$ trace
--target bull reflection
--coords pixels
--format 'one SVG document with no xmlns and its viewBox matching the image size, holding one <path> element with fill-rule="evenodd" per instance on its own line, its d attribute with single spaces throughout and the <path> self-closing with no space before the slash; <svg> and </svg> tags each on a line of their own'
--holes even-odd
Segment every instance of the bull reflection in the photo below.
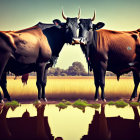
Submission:
<svg viewBox="0 0 140 140">
<path fill-rule="evenodd" d="M 26 110 L 22 116 L 23 117 L 17 118 L 6 118 L 7 113 L 10 107 L 2 106 L 0 106 L 0 140 L 19 140 L 28 140 L 26 139 L 33 140 L 54 140 L 54 138 L 51 133 L 48 121 L 48 117 L 44 117 L 44 115 L 45 105 L 40 104 L 35 106 L 37 110 L 37 116 L 34 117 L 30 117 L 30 113 Z"/>
<path fill-rule="evenodd" d="M 135 140 L 133 139 L 138 140 L 140 139 L 140 125 L 139 127 L 140 119 L 140 115 L 139 115 L 137 107 L 131 106 L 133 110 L 134 114 L 134 120 L 128 119 L 124 119 L 119 116 L 117 117 L 105 117 L 105 106 L 103 103 L 101 106 L 101 112 L 99 115 L 99 111 L 95 110 L 95 114 L 92 121 L 89 125 L 88 135 L 84 135 L 81 139 L 82 140 Z"/>
</svg>

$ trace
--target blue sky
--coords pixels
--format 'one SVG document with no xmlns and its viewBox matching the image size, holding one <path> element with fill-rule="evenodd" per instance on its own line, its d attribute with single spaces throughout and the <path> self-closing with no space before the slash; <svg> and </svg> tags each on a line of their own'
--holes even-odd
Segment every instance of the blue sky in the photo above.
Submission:
<svg viewBox="0 0 140 140">
<path fill-rule="evenodd" d="M 79 7 L 81 8 L 81 18 L 91 18 L 93 15 L 95 9 L 96 11 L 96 19 L 94 23 L 101 21 L 105 23 L 105 29 L 118 30 L 135 30 L 139 28 L 140 28 L 140 16 L 139 18 L 140 12 L 140 0 L 0 0 L 0 30 L 17 30 L 26 28 L 30 27 L 34 25 L 40 21 L 46 23 L 52 23 L 53 18 L 54 19 L 59 19 L 63 22 L 65 22 L 61 15 L 62 9 L 63 8 L 66 15 L 70 17 L 75 17 L 77 16 Z M 65 45 L 61 53 L 56 66 L 58 66 L 62 68 L 66 68 L 70 65 L 75 61 L 79 61 L 83 63 L 86 68 L 86 62 L 84 56 L 81 51 L 79 45 L 72 46 L 68 45 Z"/>
</svg>

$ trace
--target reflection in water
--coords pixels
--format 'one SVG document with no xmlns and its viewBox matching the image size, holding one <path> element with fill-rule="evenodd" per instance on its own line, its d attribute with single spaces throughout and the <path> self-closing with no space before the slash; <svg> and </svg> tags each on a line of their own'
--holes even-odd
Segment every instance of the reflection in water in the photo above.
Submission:
<svg viewBox="0 0 140 140">
<path fill-rule="evenodd" d="M 120 109 L 103 104 L 101 106 L 101 110 L 96 110 L 92 108 L 87 107 L 84 113 L 80 110 L 71 106 L 66 109 L 62 110 L 59 112 L 58 108 L 53 105 L 46 105 L 46 106 L 42 104 L 34 106 L 30 104 L 28 105 L 22 105 L 16 108 L 3 106 L 5 105 L 0 106 L 0 140 L 29 140 L 27 139 L 34 140 L 54 140 L 53 136 L 58 137 L 54 139 L 57 140 L 113 140 L 133 140 L 131 139 L 137 140 L 140 135 L 140 129 L 139 125 L 140 121 L 139 111 L 137 107 L 127 107 L 123 109 Z M 114 117 L 119 114 L 121 116 Z M 127 118 L 126 116 L 127 113 Z"/>
<path fill-rule="evenodd" d="M 23 117 L 13 118 L 6 118 L 7 113 L 10 107 L 2 106 L 0 106 L 0 140 L 28 140 L 26 139 L 33 140 L 54 140 L 54 137 L 52 136 L 48 122 L 48 117 L 44 117 L 44 113 L 45 105 L 37 105 L 36 107 L 35 105 L 37 112 L 37 116 L 35 117 L 30 117 L 30 115 L 28 111 L 26 110 L 22 116 Z"/>
<path fill-rule="evenodd" d="M 101 106 L 101 111 L 100 115 L 98 110 L 97 112 L 95 109 L 95 114 L 92 121 L 89 125 L 88 135 L 84 135 L 81 139 L 82 140 L 135 140 L 133 139 L 138 140 L 140 139 L 140 129 L 139 125 L 140 121 L 140 118 L 137 107 L 132 107 L 134 114 L 134 120 L 128 119 L 124 119 L 119 116 L 117 117 L 105 117 L 105 106 L 103 103 Z"/>
</svg>

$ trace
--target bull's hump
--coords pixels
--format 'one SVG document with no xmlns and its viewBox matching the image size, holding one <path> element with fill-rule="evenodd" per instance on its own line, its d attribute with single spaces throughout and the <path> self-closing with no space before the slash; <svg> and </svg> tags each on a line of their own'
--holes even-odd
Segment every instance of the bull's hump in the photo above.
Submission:
<svg viewBox="0 0 140 140">
<path fill-rule="evenodd" d="M 35 25 L 35 26 L 28 28 L 16 31 L 13 32 L 15 33 L 21 33 L 28 32 L 39 29 L 39 27 Z"/>
</svg>

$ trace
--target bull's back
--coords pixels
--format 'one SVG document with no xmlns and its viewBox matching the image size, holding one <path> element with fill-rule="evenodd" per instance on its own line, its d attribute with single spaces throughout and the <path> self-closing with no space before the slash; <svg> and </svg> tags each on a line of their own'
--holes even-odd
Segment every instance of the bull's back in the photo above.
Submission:
<svg viewBox="0 0 140 140">
<path fill-rule="evenodd" d="M 42 57 L 46 60 L 50 58 L 50 55 L 51 51 L 49 46 L 47 42 L 47 40 L 42 32 L 42 30 L 41 29 L 37 27 L 30 30 L 23 30 L 10 33 L 10 35 L 14 38 L 14 42 L 16 46 L 15 57 L 15 58 L 18 62 L 28 64 L 32 63 L 36 63 L 38 59 L 42 59 Z M 44 56 L 43 54 L 42 56 L 42 48 L 44 48 L 43 53 L 45 52 Z"/>
</svg>

